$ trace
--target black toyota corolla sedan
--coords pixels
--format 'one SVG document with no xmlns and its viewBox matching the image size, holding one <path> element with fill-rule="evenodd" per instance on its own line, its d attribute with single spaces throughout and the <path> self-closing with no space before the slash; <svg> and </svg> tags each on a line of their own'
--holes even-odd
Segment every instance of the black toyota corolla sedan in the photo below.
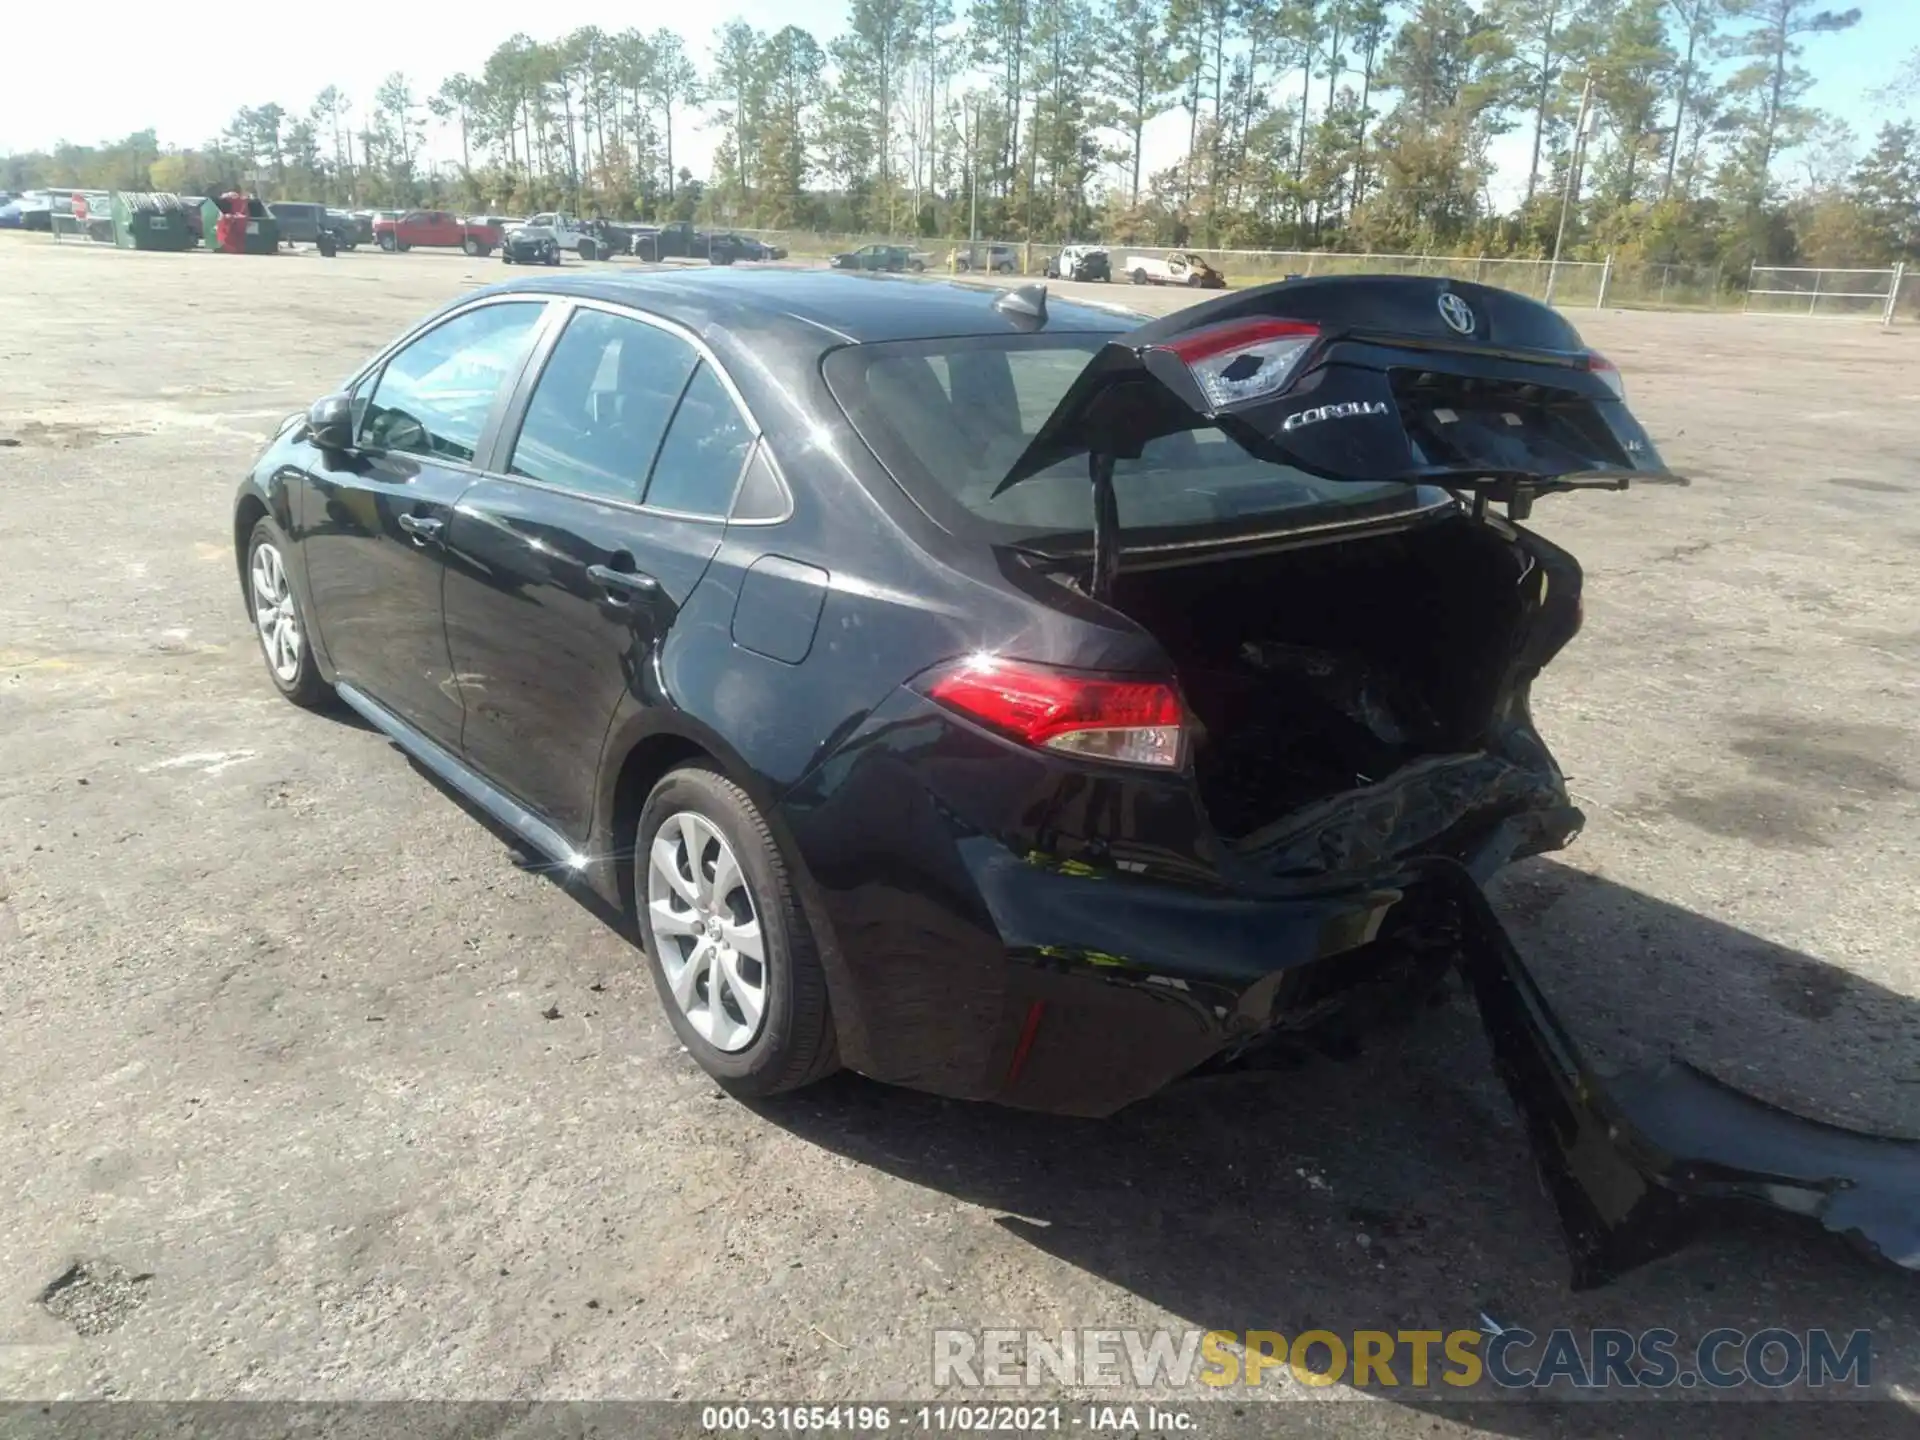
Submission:
<svg viewBox="0 0 1920 1440">
<path fill-rule="evenodd" d="M 1508 859 L 1564 845 L 1582 822 L 1528 713 L 1528 684 L 1579 626 L 1581 573 L 1571 557 L 1514 522 L 1539 495 L 1659 473 L 1654 447 L 1625 409 L 1617 376 L 1556 313 L 1507 292 L 1418 278 L 1300 280 L 1231 295 L 1152 321 L 1023 289 L 824 273 L 703 271 L 528 278 L 465 296 L 396 340 L 334 394 L 284 424 L 239 492 L 233 531 L 243 588 L 273 682 L 296 704 L 339 697 L 442 781 L 637 921 L 667 1013 L 696 1061 L 741 1096 L 788 1090 L 838 1067 L 945 1094 L 1076 1113 L 1106 1113 L 1207 1062 L 1336 1011 L 1342 998 L 1418 986 L 1436 916 Z"/>
</svg>

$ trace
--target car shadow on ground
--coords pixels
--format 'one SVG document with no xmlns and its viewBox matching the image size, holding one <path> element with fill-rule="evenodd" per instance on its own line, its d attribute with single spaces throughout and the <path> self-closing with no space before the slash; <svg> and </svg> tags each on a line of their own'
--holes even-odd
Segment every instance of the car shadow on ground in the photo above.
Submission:
<svg viewBox="0 0 1920 1440">
<path fill-rule="evenodd" d="M 1381 1035 L 1357 1057 L 1192 1078 L 1105 1121 L 1068 1120 L 931 1098 L 845 1076 L 760 1107 L 770 1121 L 827 1150 L 998 1214 L 997 1224 L 1035 1250 L 1121 1289 L 1186 1326 L 1234 1331 L 1479 1330 L 1490 1321 L 1544 1335 L 1556 1326 L 1676 1330 L 1684 1348 L 1717 1326 L 1873 1332 L 1873 1381 L 1912 1384 L 1920 1369 L 1920 1277 L 1868 1262 L 1819 1229 L 1761 1215 L 1739 1216 L 1679 1253 L 1595 1290 L 1572 1292 L 1555 1216 L 1538 1183 L 1523 1129 L 1496 1077 L 1472 1004 L 1456 984 L 1452 998 L 1414 1027 Z M 1523 952 L 1577 1037 L 1609 1060 L 1639 1060 L 1665 1036 L 1692 1037 L 1674 1048 L 1732 1081 L 1815 1114 L 1902 1113 L 1911 1134 L 1920 1004 L 1747 933 L 1557 863 L 1523 865 L 1497 896 Z M 1474 1422 L 1517 1436 L 1567 1433 L 1558 1406 L 1475 1404 Z M 992 1325 L 1153 1325 L 1132 1316 L 984 1316 Z M 1874 1050 L 1874 1066 L 1849 1042 L 1821 1043 L 1819 1028 L 1836 1035 L 1858 1026 L 1909 1038 Z M 1379 1390 L 1385 1397 L 1464 1420 L 1460 1397 Z M 1638 1407 L 1610 1407 L 1607 1430 L 1639 1430 Z M 1620 1036 L 1637 1028 L 1654 1038 L 1632 1045 Z M 1867 1407 L 1892 1425 L 1897 1406 Z"/>
</svg>

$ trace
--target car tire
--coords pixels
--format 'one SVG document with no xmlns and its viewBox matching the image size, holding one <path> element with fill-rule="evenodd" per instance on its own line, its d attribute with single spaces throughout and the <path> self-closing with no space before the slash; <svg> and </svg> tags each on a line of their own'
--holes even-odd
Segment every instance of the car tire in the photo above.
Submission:
<svg viewBox="0 0 1920 1440">
<path fill-rule="evenodd" d="M 1131 273 L 1131 283 L 1135 285 L 1146 285 L 1148 277 L 1143 268 L 1136 268 Z"/>
<path fill-rule="evenodd" d="M 406 242 L 396 242 L 396 250 L 402 253 L 408 252 L 412 248 L 410 243 Z"/>
<path fill-rule="evenodd" d="M 584 261 L 591 261 L 597 259 L 597 248 L 592 240 L 581 240 L 578 244 L 578 255 Z"/>
<path fill-rule="evenodd" d="M 256 524 L 248 540 L 245 591 L 248 610 L 270 679 L 285 698 L 302 707 L 315 708 L 331 700 L 333 692 L 320 675 L 313 651 L 311 630 L 287 571 L 288 543 L 271 521 L 263 516 Z M 263 616 L 262 605 L 270 606 L 270 614 Z"/>
<path fill-rule="evenodd" d="M 470 257 L 480 257 L 484 252 L 483 248 L 478 240 L 471 235 L 463 239 L 462 246 L 464 253 Z"/>
<path fill-rule="evenodd" d="M 502 263 L 510 265 L 515 263 L 514 259 L 510 250 L 503 249 L 502 254 Z"/>
<path fill-rule="evenodd" d="M 559 267 L 563 262 L 557 247 L 546 252 L 544 263 L 550 267 Z"/>
<path fill-rule="evenodd" d="M 389 253 L 395 253 L 398 247 L 396 238 L 390 234 L 380 236 L 378 243 L 380 248 Z"/>
<path fill-rule="evenodd" d="M 725 1091 L 742 1099 L 774 1095 L 812 1083 L 839 1067 L 824 972 L 786 863 L 762 815 L 744 791 L 713 769 L 690 764 L 670 772 L 655 786 L 639 816 L 634 853 L 634 894 L 638 923 L 662 1006 L 687 1052 Z M 744 944 L 729 944 L 751 933 L 762 950 L 757 962 Z M 714 895 L 715 881 L 727 884 L 727 894 Z"/>
<path fill-rule="evenodd" d="M 1204 277 L 1198 274 L 1189 274 L 1187 281 L 1188 286 L 1192 288 L 1201 288 L 1204 284 Z"/>
</svg>

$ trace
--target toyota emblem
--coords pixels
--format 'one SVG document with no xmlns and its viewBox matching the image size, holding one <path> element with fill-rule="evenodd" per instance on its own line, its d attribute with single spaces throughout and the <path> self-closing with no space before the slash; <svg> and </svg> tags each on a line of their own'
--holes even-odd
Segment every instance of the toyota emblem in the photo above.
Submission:
<svg viewBox="0 0 1920 1440">
<path fill-rule="evenodd" d="M 1438 307 L 1440 315 L 1449 328 L 1461 335 L 1469 335 L 1475 330 L 1477 321 L 1474 312 L 1464 299 L 1449 291 L 1439 296 Z"/>
</svg>

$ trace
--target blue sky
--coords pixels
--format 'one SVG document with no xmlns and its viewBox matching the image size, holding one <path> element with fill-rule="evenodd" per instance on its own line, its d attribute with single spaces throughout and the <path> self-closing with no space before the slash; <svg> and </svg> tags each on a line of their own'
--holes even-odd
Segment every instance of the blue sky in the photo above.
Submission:
<svg viewBox="0 0 1920 1440">
<path fill-rule="evenodd" d="M 32 3 L 12 5 L 5 27 L 12 55 L 60 58 L 58 62 L 8 66 L 0 80 L 0 152 L 45 147 L 63 138 L 87 142 L 155 125 L 164 144 L 195 144 L 217 133 L 239 106 L 275 100 L 300 109 L 327 83 L 340 83 L 364 107 L 388 70 L 406 69 L 423 96 L 449 74 L 478 68 L 497 42 L 520 29 L 545 39 L 586 23 L 608 27 L 673 25 L 703 54 L 715 23 L 732 13 L 763 29 L 799 23 L 824 40 L 839 30 L 845 0 L 741 0 L 694 7 L 619 0 L 574 0 L 561 15 L 517 0 L 395 0 L 380 7 L 377 20 L 359 6 L 327 7 L 291 19 L 283 6 L 211 0 L 181 7 Z M 1809 40 L 1806 60 L 1820 78 L 1811 101 L 1848 120 L 1864 141 L 1889 117 L 1868 98 L 1920 44 L 1920 0 L 1861 0 L 1863 20 L 1852 32 Z M 1527 145 L 1511 135 L 1495 147 L 1496 198 L 1506 200 L 1521 182 Z M 1170 115 L 1148 131 L 1148 167 L 1164 166 L 1177 156 L 1185 126 Z M 696 173 L 704 173 L 716 137 L 692 128 L 676 138 L 676 151 Z M 438 135 L 430 144 L 442 158 L 452 154 L 448 137 Z M 100 46 L 102 27 L 111 27 L 111 45 Z"/>
</svg>

